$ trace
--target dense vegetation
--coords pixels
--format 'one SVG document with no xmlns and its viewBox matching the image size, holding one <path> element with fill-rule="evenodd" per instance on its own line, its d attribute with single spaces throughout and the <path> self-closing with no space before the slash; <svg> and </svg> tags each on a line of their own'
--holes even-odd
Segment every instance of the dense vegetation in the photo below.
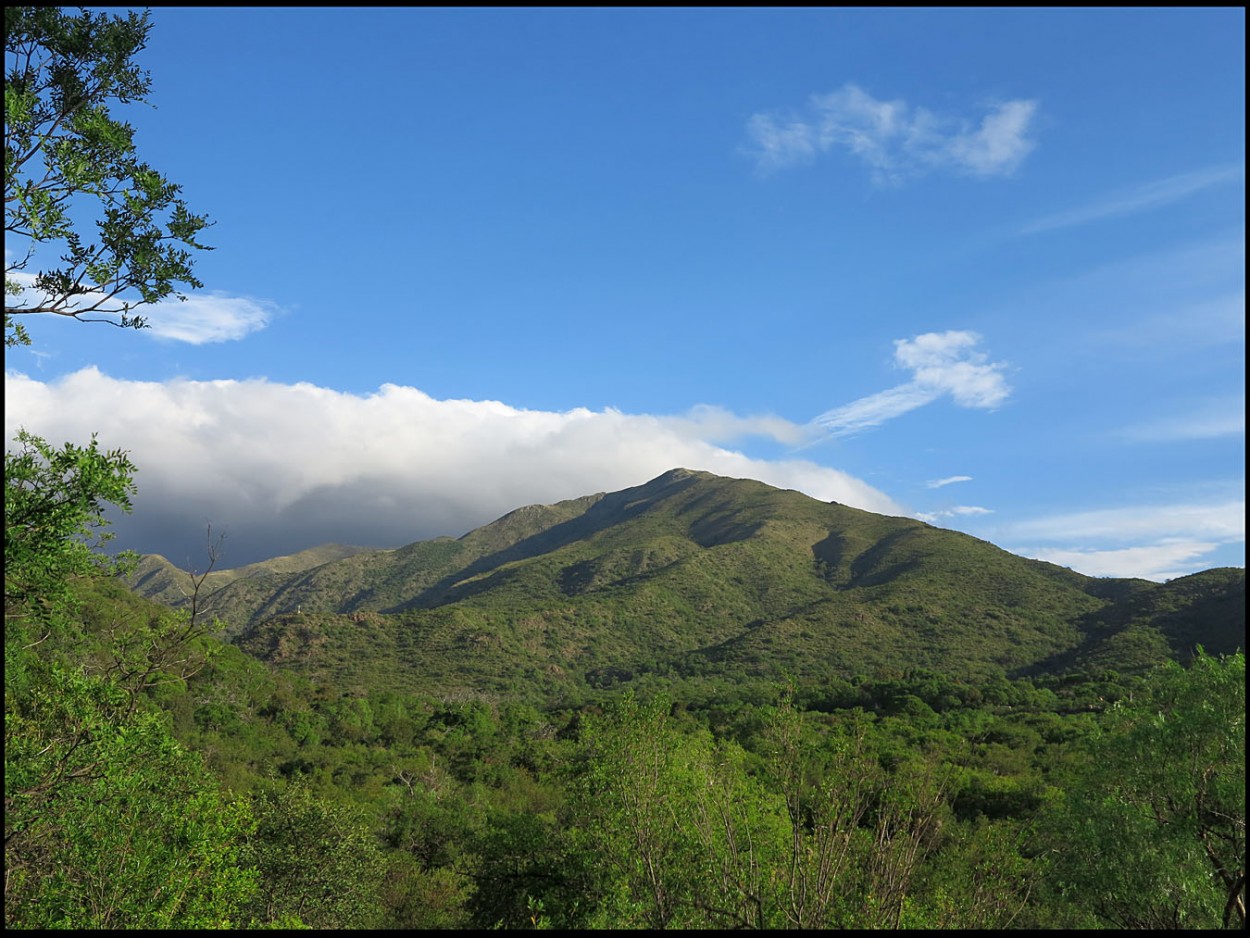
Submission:
<svg viewBox="0 0 1250 938">
<path fill-rule="evenodd" d="M 215 636 L 198 609 L 173 610 L 137 595 L 104 558 L 71 535 L 95 528 L 104 501 L 126 503 L 130 468 L 121 454 L 76 450 L 66 456 L 44 446 L 6 456 L 6 926 L 35 927 L 723 928 L 728 927 L 1238 927 L 1244 924 L 1244 656 L 1203 654 L 1143 667 L 1137 675 L 1084 667 L 1028 676 L 961 676 L 923 668 L 878 667 L 841 678 L 725 681 L 708 672 L 546 698 L 525 685 L 529 663 L 516 661 L 513 694 L 497 687 L 420 690 L 398 677 L 391 645 L 352 644 L 357 666 L 333 681 L 315 653 L 338 640 L 305 621 L 303 645 L 286 648 L 284 668 Z M 401 634 L 408 615 L 357 614 L 352 634 Z M 45 513 L 36 510 L 59 485 L 76 494 Z M 57 517 L 60 527 L 44 528 L 34 518 Z"/>
<path fill-rule="evenodd" d="M 334 548 L 242 570 L 188 574 L 156 561 L 106 554 L 106 510 L 129 508 L 134 468 L 123 451 L 49 442 L 20 432 L 5 455 L 5 927 L 23 928 L 896 928 L 1245 927 L 1244 570 L 1217 570 L 1165 584 L 1095 580 L 1011 556 L 974 539 L 746 483 L 677 470 L 639 489 L 520 510 L 472 534 L 383 553 Z M 177 199 L 177 188 L 136 159 L 129 127 L 109 117 L 107 101 L 143 100 L 148 80 L 130 61 L 147 36 L 147 17 L 6 7 L 6 233 L 63 245 L 65 268 L 38 274 L 47 304 L 6 303 L 6 346 L 30 341 L 13 316 L 115 314 L 119 326 L 143 326 L 133 309 L 195 282 L 186 250 L 205 223 Z M 80 240 L 68 208 L 84 195 L 103 207 L 100 247 Z M 20 298 L 27 255 L 6 262 L 6 296 Z"/>
</svg>

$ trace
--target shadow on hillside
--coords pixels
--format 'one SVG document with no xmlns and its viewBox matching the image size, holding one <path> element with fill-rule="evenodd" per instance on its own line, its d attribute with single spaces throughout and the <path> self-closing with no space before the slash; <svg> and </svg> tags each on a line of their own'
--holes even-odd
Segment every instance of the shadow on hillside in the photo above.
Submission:
<svg viewBox="0 0 1250 938">
<path fill-rule="evenodd" d="M 1160 659 L 1121 660 L 1111 643 L 1132 630 L 1161 635 L 1175 661 L 1190 661 L 1200 643 L 1208 654 L 1223 655 L 1245 650 L 1245 608 L 1244 571 L 1233 568 L 1217 568 L 1158 584 L 1140 580 L 1093 580 L 1086 592 L 1111 600 L 1109 605 L 1081 616 L 1076 625 L 1084 638 L 1073 647 L 1011 673 L 1012 677 L 1032 677 L 1042 674 L 1106 668 L 1132 674 L 1160 664 Z"/>
<path fill-rule="evenodd" d="M 392 613 L 421 608 L 429 608 L 463 599 L 495 587 L 500 581 L 496 576 L 482 577 L 470 583 L 464 581 L 498 569 L 507 564 L 551 552 L 644 514 L 659 502 L 685 490 L 699 481 L 698 475 L 682 470 L 673 470 L 643 485 L 604 495 L 580 515 L 525 538 L 506 548 L 483 557 L 456 571 L 429 587 L 410 600 L 381 612 Z"/>
</svg>

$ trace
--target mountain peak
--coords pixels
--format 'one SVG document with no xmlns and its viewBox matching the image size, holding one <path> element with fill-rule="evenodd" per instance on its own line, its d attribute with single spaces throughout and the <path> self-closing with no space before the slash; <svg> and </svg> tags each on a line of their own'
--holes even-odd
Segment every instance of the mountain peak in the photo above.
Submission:
<svg viewBox="0 0 1250 938">
<path fill-rule="evenodd" d="M 693 477 L 707 477 L 711 475 L 710 473 L 688 469 L 680 467 L 676 467 L 665 472 L 651 481 L 656 482 L 666 482 L 677 481 Z"/>
</svg>

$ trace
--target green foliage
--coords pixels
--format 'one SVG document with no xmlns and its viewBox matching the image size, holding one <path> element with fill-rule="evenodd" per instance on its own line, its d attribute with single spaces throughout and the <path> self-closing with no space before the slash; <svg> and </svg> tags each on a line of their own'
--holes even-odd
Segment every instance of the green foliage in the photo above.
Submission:
<svg viewBox="0 0 1250 938">
<path fill-rule="evenodd" d="M 590 871 L 583 868 L 569 833 L 552 813 L 498 811 L 493 813 L 473 846 L 472 880 L 477 886 L 467 904 L 473 925 L 484 928 L 499 927 L 510 929 L 546 927 L 575 927 L 578 921 L 579 907 L 590 878 Z"/>
<path fill-rule="evenodd" d="M 580 732 L 580 753 L 574 791 L 582 822 L 577 836 L 581 849 L 598 861 L 597 880 L 587 895 L 591 927 L 768 927 L 763 875 L 783 850 L 785 838 L 779 804 L 742 774 L 741 760 L 733 746 L 716 748 L 702 732 L 681 732 L 668 717 L 669 703 L 663 696 L 643 705 L 627 694 L 606 716 L 585 721 Z"/>
<path fill-rule="evenodd" d="M 239 864 L 240 848 L 251 821 L 244 807 L 223 797 L 199 758 L 173 741 L 163 720 L 150 713 L 132 713 L 127 706 L 128 695 L 118 685 L 37 659 L 31 651 L 6 644 L 6 679 L 11 671 L 20 679 L 12 685 L 6 680 L 5 768 L 6 889 L 5 902 L 6 925 L 31 928 L 180 928 L 227 927 L 240 921 L 240 911 L 255 887 L 255 875 Z"/>
<path fill-rule="evenodd" d="M 294 915 L 310 927 L 320 929 L 374 927 L 380 912 L 377 898 L 385 863 L 359 812 L 334 801 L 322 800 L 302 784 L 269 786 L 254 797 L 251 807 L 257 823 L 248 843 L 250 857 L 259 876 L 259 886 L 249 907 L 250 914 L 260 921 L 272 921 Z"/>
<path fill-rule="evenodd" d="M 132 478 L 135 467 L 121 450 L 102 451 L 94 437 L 86 448 L 67 443 L 59 451 L 40 438 L 19 429 L 16 438 L 17 450 L 6 451 L 4 477 L 5 505 L 5 612 L 10 604 L 24 605 L 27 613 L 46 619 L 60 610 L 67 599 L 69 577 L 112 572 L 118 568 L 97 551 L 110 537 L 103 515 L 106 504 L 128 511 L 134 488 Z"/>
<path fill-rule="evenodd" d="M 950 808 L 959 747 L 896 751 L 889 726 L 879 726 L 860 712 L 832 720 L 814 720 L 785 698 L 771 712 L 756 742 L 765 754 L 760 762 L 732 743 L 712 741 L 694 727 L 683 727 L 663 697 L 642 704 L 627 695 L 602 716 L 582 720 L 572 780 L 575 849 L 562 866 L 577 870 L 577 856 L 592 857 L 594 874 L 582 882 L 582 927 L 803 928 L 1006 927 L 1021 917 L 1041 868 L 1023 852 L 1029 827 L 1013 820 L 961 823 Z M 518 894 L 507 922 L 520 921 Z M 529 882 L 527 891 L 554 905 Z"/>
<path fill-rule="evenodd" d="M 19 451 L 6 453 L 5 742 L 6 925 L 43 928 L 226 927 L 238 923 L 255 884 L 255 874 L 239 862 L 241 845 L 251 823 L 247 809 L 223 794 L 199 757 L 174 740 L 166 720 L 147 709 L 141 696 L 168 681 L 181 681 L 199 666 L 202 631 L 190 616 L 147 607 L 145 615 L 133 615 L 133 597 L 123 591 L 110 602 L 89 586 L 118 566 L 99 554 L 105 504 L 127 507 L 133 468 L 122 453 L 69 445 L 58 451 L 30 434 L 18 433 Z"/>
<path fill-rule="evenodd" d="M 87 321 L 107 321 L 122 327 L 142 327 L 145 321 L 131 310 L 177 294 L 178 285 L 202 286 L 192 273 L 191 249 L 205 249 L 196 239 L 208 220 L 189 211 L 179 189 L 136 155 L 133 127 L 112 117 L 111 105 L 145 101 L 151 81 L 132 59 L 144 47 L 150 27 L 147 13 L 71 13 L 60 7 L 5 7 L 5 177 L 6 245 L 16 248 L 5 269 L 5 346 L 30 343 L 25 330 L 13 316 L 51 313 Z M 60 251 L 60 266 L 42 269 L 32 277 L 23 272 L 41 245 Z M 80 223 L 93 208 L 94 235 L 85 234 Z M 118 319 L 84 319 L 93 313 Z"/>
<path fill-rule="evenodd" d="M 1244 713 L 1244 663 L 1179 665 L 1140 679 L 1089 664 L 1098 658 L 1065 641 L 1087 608 L 1098 611 L 1094 645 L 1168 653 L 1141 613 L 1150 597 L 1176 637 L 1191 601 L 1207 611 L 1235 608 L 1235 579 L 1225 573 L 1165 593 L 1134 583 L 1125 624 L 1114 621 L 1115 587 L 984 555 L 998 580 L 964 579 L 965 595 L 917 571 L 958 557 L 959 538 L 927 543 L 922 527 L 854 517 L 833 546 L 825 505 L 727 481 L 675 475 L 627 511 L 610 496 L 509 517 L 464 542 L 345 556 L 313 567 L 289 558 L 302 580 L 364 590 L 379 561 L 395 597 L 412 575 L 446 606 L 399 611 L 293 612 L 268 619 L 231 647 L 206 632 L 199 603 L 174 613 L 125 590 L 90 543 L 106 505 L 125 503 L 131 469 L 123 456 L 23 440 L 6 480 L 6 517 L 53 521 L 13 526 L 6 617 L 6 924 L 47 927 L 588 928 L 988 928 L 1123 924 L 1237 924 L 1244 897 Z M 985 604 L 976 622 L 1038 656 L 1042 647 L 1067 647 L 1060 672 L 1009 678 L 1001 647 L 983 639 L 979 666 L 950 668 L 976 630 L 951 618 L 976 593 Z M 285 575 L 270 567 L 221 579 L 230 591 Z M 912 638 L 885 663 L 876 643 Z M 797 675 L 778 704 L 777 670 Z M 836 611 L 833 629 L 814 610 Z"/>
<path fill-rule="evenodd" d="M 454 867 L 424 868 L 410 856 L 400 853 L 387 855 L 388 865 L 380 895 L 384 920 L 382 927 L 393 929 L 460 929 L 468 927 L 470 918 L 466 905 L 474 893 L 474 884 L 466 874 Z"/>
<path fill-rule="evenodd" d="M 246 921 L 242 913 L 255 887 L 255 873 L 239 860 L 251 819 L 246 807 L 224 795 L 200 758 L 173 739 L 167 721 L 146 707 L 144 694 L 193 675 L 204 663 L 203 630 L 191 612 L 175 614 L 149 607 L 136 616 L 133 595 L 96 593 L 91 585 L 127 566 L 98 552 L 108 537 L 103 514 L 109 504 L 128 510 L 133 467 L 124 453 L 68 444 L 58 451 L 39 438 L 19 430 L 16 451 L 5 452 L 5 925 L 44 928 L 228 927 Z"/>
<path fill-rule="evenodd" d="M 773 715 L 766 736 L 770 752 L 769 774 L 784 797 L 791 828 L 791 850 L 777 900 L 789 928 L 898 928 L 904 924 L 914 902 L 915 885 L 925 861 L 937 848 L 943 828 L 951 822 L 947 797 L 952 775 L 936 753 L 911 752 L 896 755 L 888 736 L 855 712 L 822 730 L 805 720 L 786 698 Z"/>
<path fill-rule="evenodd" d="M 1189 669 L 1172 662 L 1155 671 L 1143 688 L 1105 713 L 1103 734 L 1084 743 L 1085 760 L 1074 768 L 1063 801 L 1050 819 L 1049 844 L 1055 853 L 1056 880 L 1076 908 L 1089 910 L 1099 923 L 1122 928 L 1222 928 L 1245 926 L 1245 665 L 1243 653 L 1217 659 L 1200 653 Z"/>
<path fill-rule="evenodd" d="M 919 889 L 925 900 L 909 908 L 904 920 L 907 926 L 932 929 L 997 930 L 1018 926 L 1028 907 L 1033 892 L 1044 871 L 1028 854 L 1030 826 L 1016 821 L 993 821 L 981 818 L 971 824 L 955 826 L 946 836 L 939 855 L 922 873 Z"/>
<path fill-rule="evenodd" d="M 1060 927 L 1098 922 L 1080 915 L 1089 896 L 1072 891 L 1070 873 L 1030 835 L 1034 826 L 1066 830 L 1064 794 L 1051 783 L 1067 778 L 1078 750 L 1119 730 L 1086 700 L 1141 698 L 1142 684 L 1103 673 L 1094 684 L 998 679 L 979 685 L 935 671 L 889 671 L 803 691 L 788 703 L 738 684 L 688 698 L 626 696 L 576 708 L 546 709 L 521 701 L 453 693 L 433 697 L 394 690 L 349 691 L 282 672 L 226 647 L 183 684 L 155 685 L 146 693 L 170 713 L 175 729 L 236 793 L 251 792 L 252 822 L 269 821 L 246 836 L 237 866 L 255 873 L 258 889 L 231 920 L 265 928 L 286 921 L 359 922 L 382 928 L 467 928 L 740 927 Z M 83 603 L 84 623 L 145 620 L 120 594 L 92 590 Z M 1157 853 L 1143 862 L 1166 877 L 1168 859 Z M 318 863 L 337 843 L 343 854 L 325 867 Z M 111 633 L 92 624 L 82 634 L 99 638 Z"/>
</svg>

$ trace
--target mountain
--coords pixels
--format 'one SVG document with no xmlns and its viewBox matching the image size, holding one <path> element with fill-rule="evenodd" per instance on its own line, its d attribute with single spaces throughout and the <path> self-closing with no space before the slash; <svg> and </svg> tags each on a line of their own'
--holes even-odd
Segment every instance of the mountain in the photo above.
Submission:
<svg viewBox="0 0 1250 938">
<path fill-rule="evenodd" d="M 201 593 L 208 595 L 237 579 L 297 573 L 369 550 L 368 548 L 334 544 L 327 544 L 296 553 L 237 568 L 202 573 L 180 569 L 160 554 L 143 555 L 129 581 L 134 589 L 147 597 L 172 606 L 184 605 L 196 591 L 195 581 L 202 576 Z"/>
<path fill-rule="evenodd" d="M 522 507 L 458 539 L 440 538 L 386 551 L 334 548 L 243 568 L 212 573 L 200 592 L 201 609 L 223 621 L 226 635 L 251 654 L 348 685 L 385 686 L 421 691 L 525 693 L 544 698 L 653 680 L 711 682 L 783 679 L 812 682 L 924 667 L 964 679 L 1096 669 L 1137 670 L 1168 657 L 1186 657 L 1197 643 L 1216 653 L 1245 647 L 1245 570 L 1225 567 L 1161 584 L 1143 580 L 1091 578 L 1056 565 L 1018 557 L 977 538 L 905 518 L 879 515 L 759 483 L 676 468 L 641 486 L 542 506 Z M 178 606 L 189 575 L 151 556 L 131 583 L 137 591 Z"/>
</svg>

